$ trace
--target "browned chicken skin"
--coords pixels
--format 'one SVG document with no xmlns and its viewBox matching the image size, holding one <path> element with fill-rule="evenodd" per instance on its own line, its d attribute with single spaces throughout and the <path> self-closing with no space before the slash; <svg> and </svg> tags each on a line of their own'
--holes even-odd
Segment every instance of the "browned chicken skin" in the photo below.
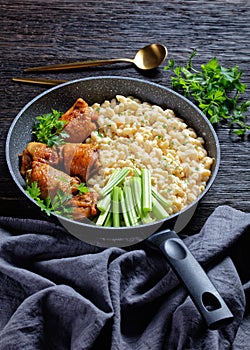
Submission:
<svg viewBox="0 0 250 350">
<path fill-rule="evenodd" d="M 68 204 L 72 205 L 73 212 L 72 212 L 74 221 L 75 220 L 80 221 L 86 218 L 89 218 L 94 217 L 97 213 L 97 207 L 96 207 L 98 199 L 98 194 L 95 192 L 87 192 L 89 193 L 81 194 L 71 197 L 73 198 L 69 200 Z"/>
<path fill-rule="evenodd" d="M 37 161 L 49 164 L 65 172 L 71 176 L 79 176 L 82 182 L 86 182 L 90 175 L 97 170 L 99 165 L 98 158 L 97 145 L 89 144 L 78 144 L 70 143 L 62 145 L 57 148 L 53 148 L 49 147 L 42 143 L 36 142 L 30 142 L 25 149 L 21 155 L 22 159 L 21 169 L 20 172 L 25 178 L 27 170 L 31 168 L 32 161 Z"/>
<path fill-rule="evenodd" d="M 21 167 L 20 171 L 22 176 L 26 176 L 26 171 L 31 168 L 32 161 L 39 161 L 46 162 L 51 165 L 56 166 L 58 165 L 59 161 L 59 157 L 57 152 L 55 148 L 50 147 L 45 144 L 38 142 L 29 142 L 26 148 L 21 155 L 22 159 Z"/>
<path fill-rule="evenodd" d="M 98 116 L 96 112 L 90 107 L 88 105 L 82 98 L 78 98 L 74 105 L 65 113 L 59 119 L 67 121 L 67 123 L 64 128 L 64 131 L 70 136 L 65 141 L 72 143 L 80 143 L 86 140 L 86 138 L 90 135 L 92 131 L 96 130 L 97 126 L 96 123 Z"/>
<path fill-rule="evenodd" d="M 83 99 L 79 98 L 71 108 L 66 113 L 62 115 L 61 119 L 68 121 L 64 128 L 69 137 L 65 138 L 66 143 L 58 147 L 50 147 L 45 144 L 38 142 L 30 142 L 21 155 L 21 166 L 20 171 L 23 177 L 27 178 L 29 185 L 36 181 L 41 192 L 40 197 L 45 201 L 48 197 L 52 200 L 57 194 L 60 189 L 69 198 L 64 205 L 71 206 L 73 219 L 80 221 L 85 219 L 94 217 L 97 213 L 97 208 L 98 194 L 95 192 L 91 192 L 80 194 L 78 188 L 81 181 L 86 182 L 92 173 L 97 170 L 99 166 L 97 145 L 89 144 L 82 144 L 91 133 L 91 132 L 97 128 L 96 124 L 98 115 Z"/>
<path fill-rule="evenodd" d="M 49 165 L 49 164 L 37 161 L 33 161 L 31 169 L 27 171 L 27 177 L 29 184 L 36 181 L 41 191 L 40 197 L 45 200 L 49 196 L 52 200 L 58 191 L 59 190 L 63 191 L 67 195 L 73 195 L 78 193 L 77 189 L 81 181 L 78 178 L 72 177 L 61 171 Z"/>
<path fill-rule="evenodd" d="M 68 143 L 60 147 L 60 155 L 61 163 L 63 163 L 64 171 L 72 176 L 76 176 L 80 177 L 83 182 L 87 181 L 91 174 L 97 170 L 99 165 L 98 158 L 97 145 L 89 144 L 80 144 Z"/>
<path fill-rule="evenodd" d="M 99 197 L 96 192 L 89 192 L 82 194 L 78 194 L 78 187 L 80 183 L 79 179 L 75 177 L 72 177 L 59 170 L 54 168 L 48 164 L 37 161 L 32 161 L 32 167 L 27 172 L 27 177 L 29 184 L 36 181 L 41 191 L 40 197 L 45 200 L 49 197 L 52 201 L 60 189 L 64 194 L 69 195 L 69 199 L 64 203 L 67 207 L 71 207 L 72 211 L 72 215 L 74 220 L 81 221 L 85 219 L 94 217 L 97 213 L 97 204 Z"/>
</svg>

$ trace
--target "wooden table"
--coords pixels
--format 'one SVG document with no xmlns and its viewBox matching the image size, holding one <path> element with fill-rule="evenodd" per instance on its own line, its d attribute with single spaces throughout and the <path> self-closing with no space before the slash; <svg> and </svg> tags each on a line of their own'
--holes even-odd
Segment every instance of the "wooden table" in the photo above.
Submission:
<svg viewBox="0 0 250 350">
<path fill-rule="evenodd" d="M 250 85 L 249 59 L 250 55 L 250 27 L 249 23 L 250 13 L 249 0 L 232 0 L 200 1 L 130 0 L 120 1 L 116 0 L 102 1 L 87 0 L 83 1 L 52 1 L 48 0 L 38 1 L 0 0 L 1 27 L 0 32 L 1 95 L 0 109 L 0 215 L 44 219 L 43 215 L 22 195 L 10 176 L 5 159 L 5 143 L 8 130 L 15 116 L 27 102 L 48 88 L 44 86 L 30 85 L 12 82 L 11 78 L 15 76 L 23 76 L 23 68 L 32 66 L 100 58 L 133 57 L 137 49 L 150 43 L 159 42 L 165 44 L 170 52 L 168 58 L 174 58 L 178 64 L 184 64 L 195 47 L 199 51 L 195 61 L 196 67 L 216 56 L 222 65 L 229 66 L 238 65 L 243 72 L 242 81 Z M 192 234 L 198 231 L 216 207 L 226 204 L 243 211 L 249 211 L 250 195 L 249 138 L 238 139 L 231 134 L 227 125 L 221 125 L 216 129 L 221 145 L 221 161 L 220 170 L 213 186 L 198 206 L 196 213 L 187 228 L 188 232 Z M 163 70 L 164 63 L 156 72 L 144 74 L 128 63 L 119 65 L 91 68 L 77 71 L 39 74 L 40 77 L 59 79 L 74 79 L 85 77 L 110 75 L 140 78 L 171 87 L 170 75 Z M 244 95 L 244 100 L 250 99 L 249 88 Z"/>
</svg>

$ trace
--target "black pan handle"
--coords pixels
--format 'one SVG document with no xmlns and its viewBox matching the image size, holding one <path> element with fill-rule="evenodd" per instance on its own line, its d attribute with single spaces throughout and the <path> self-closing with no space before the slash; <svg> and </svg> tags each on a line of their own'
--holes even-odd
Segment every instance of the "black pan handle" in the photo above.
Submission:
<svg viewBox="0 0 250 350">
<path fill-rule="evenodd" d="M 205 321 L 209 329 L 217 329 L 230 323 L 233 319 L 233 315 L 224 301 L 201 266 L 188 249 L 184 243 L 174 231 L 165 230 L 149 236 L 148 240 L 160 249 L 175 272 L 188 290 L 189 294 Z"/>
</svg>

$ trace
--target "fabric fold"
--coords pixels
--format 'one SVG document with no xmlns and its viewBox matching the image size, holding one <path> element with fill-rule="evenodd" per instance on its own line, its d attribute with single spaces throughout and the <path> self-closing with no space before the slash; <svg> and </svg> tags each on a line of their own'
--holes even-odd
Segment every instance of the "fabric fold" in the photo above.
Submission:
<svg viewBox="0 0 250 350">
<path fill-rule="evenodd" d="M 184 241 L 198 261 L 203 265 L 215 286 L 228 305 L 234 315 L 234 321 L 227 326 L 215 331 L 208 330 L 187 292 L 161 253 L 144 243 L 128 249 L 114 247 L 103 249 L 86 244 L 67 233 L 59 226 L 45 222 L 21 219 L 21 225 L 17 225 L 20 219 L 0 218 L 0 280 L 0 350 L 16 349 L 73 350 L 87 349 L 132 350 L 162 349 L 173 350 L 180 349 L 189 350 L 211 349 L 228 350 L 249 342 L 246 324 L 249 320 L 250 308 L 249 303 L 250 289 L 243 266 L 239 275 L 238 270 L 242 249 L 250 231 L 250 214 L 239 211 L 227 206 L 220 206 L 210 216 L 201 231 L 196 235 L 184 237 Z"/>
</svg>

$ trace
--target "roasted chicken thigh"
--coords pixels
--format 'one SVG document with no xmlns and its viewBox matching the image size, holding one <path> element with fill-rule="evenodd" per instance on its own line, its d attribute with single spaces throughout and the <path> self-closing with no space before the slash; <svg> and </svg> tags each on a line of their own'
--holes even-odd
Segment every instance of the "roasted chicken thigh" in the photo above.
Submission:
<svg viewBox="0 0 250 350">
<path fill-rule="evenodd" d="M 61 171 L 53 167 L 46 163 L 38 161 L 33 161 L 31 167 L 27 172 L 27 177 L 29 184 L 31 184 L 36 181 L 41 192 L 40 197 L 45 200 L 49 196 L 52 200 L 60 189 L 65 195 L 73 195 L 78 193 L 77 189 L 80 183 L 79 179 L 75 177 L 72 177 Z"/>
<path fill-rule="evenodd" d="M 26 177 L 26 171 L 31 168 L 32 162 L 33 161 L 40 161 L 45 162 L 53 166 L 57 166 L 59 162 L 59 157 L 56 149 L 48 146 L 45 144 L 38 142 L 32 142 L 28 143 L 26 148 L 21 155 L 21 167 L 20 171 L 22 176 Z"/>
<path fill-rule="evenodd" d="M 91 134 L 92 131 L 96 130 L 97 126 L 96 124 L 98 117 L 97 113 L 90 107 L 88 105 L 82 98 L 78 98 L 74 104 L 67 112 L 62 115 L 60 119 L 67 122 L 64 127 L 64 131 L 69 135 L 66 139 L 66 142 L 75 143 L 80 143 L 85 141 L 87 137 Z"/>
<path fill-rule="evenodd" d="M 31 168 L 32 161 L 37 161 L 41 162 L 46 163 L 72 176 L 79 176 L 82 182 L 86 182 L 90 175 L 97 170 L 99 165 L 98 161 L 98 157 L 97 146 L 92 144 L 76 144 L 70 143 L 62 145 L 56 148 L 54 147 L 49 147 L 42 143 L 36 142 L 30 142 L 25 149 L 21 155 L 22 160 L 21 169 L 21 174 L 25 177 L 27 170 Z"/>
<path fill-rule="evenodd" d="M 79 188 L 80 181 L 78 178 L 70 176 L 59 170 L 52 167 L 49 164 L 37 161 L 33 161 L 31 168 L 27 172 L 27 178 L 30 185 L 36 181 L 41 192 L 39 197 L 45 201 L 49 196 L 51 202 L 60 191 L 65 195 L 67 199 L 65 201 L 64 205 L 71 208 L 71 214 L 74 220 L 80 221 L 89 218 L 94 217 L 97 213 L 97 202 L 99 198 L 98 194 L 95 192 L 79 193 L 78 186 Z"/>
<path fill-rule="evenodd" d="M 76 176 L 80 177 L 83 182 L 86 182 L 91 174 L 96 171 L 99 165 L 98 162 L 98 157 L 97 146 L 92 144 L 82 144 L 68 143 L 60 147 L 60 164 L 63 164 L 64 171 L 68 174 L 72 176 Z"/>
<path fill-rule="evenodd" d="M 79 186 L 82 182 L 86 183 L 91 174 L 97 170 L 99 166 L 97 145 L 85 143 L 81 143 L 97 128 L 97 123 L 98 115 L 82 98 L 78 98 L 72 107 L 59 118 L 65 122 L 64 130 L 68 136 L 64 138 L 66 143 L 56 147 L 50 147 L 40 142 L 30 142 L 20 156 L 21 160 L 20 174 L 26 178 L 29 184 L 36 182 L 40 190 L 40 198 L 44 200 L 48 198 L 52 201 L 59 193 L 63 193 L 65 200 L 65 205 L 71 209 L 73 219 L 80 221 L 90 217 L 91 218 L 97 214 L 97 203 L 99 196 L 96 192 L 92 191 L 85 193 L 79 192 Z"/>
</svg>

